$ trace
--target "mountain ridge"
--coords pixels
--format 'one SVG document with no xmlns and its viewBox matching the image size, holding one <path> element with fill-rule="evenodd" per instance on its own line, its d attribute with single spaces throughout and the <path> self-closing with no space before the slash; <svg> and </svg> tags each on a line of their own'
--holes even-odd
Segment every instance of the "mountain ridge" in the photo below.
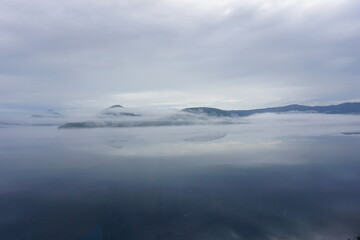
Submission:
<svg viewBox="0 0 360 240">
<path fill-rule="evenodd" d="M 162 126 L 174 126 L 197 125 L 213 125 L 222 124 L 220 125 L 238 123 L 235 118 L 239 117 L 244 117 L 260 113 L 278 113 L 295 112 L 335 114 L 360 114 L 360 102 L 355 103 L 345 103 L 337 105 L 323 106 L 307 106 L 295 104 L 279 107 L 245 110 L 224 110 L 216 108 L 203 107 L 187 108 L 170 112 L 165 114 L 161 112 L 149 114 L 141 114 L 129 112 L 127 108 L 114 107 L 120 111 L 111 112 L 110 109 L 105 109 L 99 117 L 94 119 L 80 122 L 70 122 L 60 125 L 58 129 L 73 128 L 96 128 L 111 127 L 115 128 L 122 127 L 139 127 Z M 235 117 L 232 119 L 229 117 Z"/>
<path fill-rule="evenodd" d="M 304 105 L 294 104 L 278 107 L 262 108 L 246 110 L 225 110 L 217 108 L 203 107 L 195 107 L 182 109 L 182 111 L 197 114 L 205 114 L 209 116 L 213 116 L 238 117 L 242 117 L 249 116 L 254 114 L 263 113 L 274 113 L 297 112 L 308 112 L 330 114 L 360 114 L 360 102 L 348 102 L 336 105 L 320 106 L 308 106 Z"/>
</svg>

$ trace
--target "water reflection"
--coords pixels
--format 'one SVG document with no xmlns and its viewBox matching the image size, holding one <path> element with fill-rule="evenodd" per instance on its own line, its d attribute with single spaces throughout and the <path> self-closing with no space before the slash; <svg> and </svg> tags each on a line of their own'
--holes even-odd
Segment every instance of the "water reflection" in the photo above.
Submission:
<svg viewBox="0 0 360 240">
<path fill-rule="evenodd" d="M 0 155 L 0 239 L 71 239 L 89 240 L 126 239 L 207 239 L 342 239 L 353 238 L 360 230 L 360 193 L 357 189 L 360 183 L 359 137 L 336 134 L 316 134 L 306 137 L 301 130 L 297 136 L 283 134 L 286 129 L 277 128 L 278 134 L 263 131 L 261 137 L 254 131 L 246 131 L 242 126 L 231 133 L 228 129 L 207 128 L 211 136 L 227 135 L 220 138 L 198 138 L 205 132 L 193 127 L 157 129 L 70 131 L 60 131 L 53 128 L 16 128 L 2 129 Z M 188 137 L 197 141 L 186 141 Z"/>
</svg>

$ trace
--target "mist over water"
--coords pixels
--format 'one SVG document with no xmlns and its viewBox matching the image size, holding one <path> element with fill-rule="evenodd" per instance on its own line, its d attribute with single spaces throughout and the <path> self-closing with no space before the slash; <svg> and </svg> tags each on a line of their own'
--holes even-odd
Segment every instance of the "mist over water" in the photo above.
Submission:
<svg viewBox="0 0 360 240">
<path fill-rule="evenodd" d="M 245 118 L 236 124 L 217 125 L 80 129 L 58 129 L 54 127 L 37 127 L 23 126 L 1 127 L 0 134 L 0 239 L 54 240 L 161 239 L 177 240 L 250 239 L 324 239 L 333 240 L 353 238 L 360 232 L 360 174 L 360 136 L 355 133 L 360 131 L 360 116 L 308 114 L 264 114 Z"/>
<path fill-rule="evenodd" d="M 360 238 L 360 70 L 359 66 L 360 0 L 190 0 L 0 0 L 0 161 L 0 240 L 352 240 Z"/>
</svg>

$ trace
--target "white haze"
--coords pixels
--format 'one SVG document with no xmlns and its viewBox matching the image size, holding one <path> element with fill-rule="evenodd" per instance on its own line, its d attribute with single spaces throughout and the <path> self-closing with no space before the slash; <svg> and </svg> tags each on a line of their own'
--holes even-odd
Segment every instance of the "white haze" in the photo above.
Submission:
<svg viewBox="0 0 360 240">
<path fill-rule="evenodd" d="M 198 120 L 194 120 L 193 126 L 160 126 L 86 129 L 58 129 L 53 134 L 69 139 L 68 145 L 76 150 L 102 152 L 113 155 L 126 156 L 168 156 L 202 154 L 219 155 L 239 151 L 253 151 L 257 149 L 276 148 L 285 144 L 291 139 L 303 139 L 307 141 L 313 137 L 331 136 L 358 137 L 358 135 L 343 135 L 348 132 L 360 132 L 360 115 L 342 115 L 293 113 L 277 114 L 271 113 L 267 114 L 259 114 L 243 118 L 218 118 L 218 121 L 226 122 L 226 124 L 219 124 L 209 119 L 206 124 L 196 125 Z M 138 121 L 147 121 L 154 118 L 150 116 Z M 170 115 L 163 114 L 165 118 Z"/>
</svg>

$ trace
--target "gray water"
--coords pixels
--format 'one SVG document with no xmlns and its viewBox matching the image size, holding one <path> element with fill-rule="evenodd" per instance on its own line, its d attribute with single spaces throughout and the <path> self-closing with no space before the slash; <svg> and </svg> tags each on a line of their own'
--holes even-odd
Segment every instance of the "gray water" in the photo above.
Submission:
<svg viewBox="0 0 360 240">
<path fill-rule="evenodd" d="M 360 135 L 344 133 L 360 131 L 360 116 L 347 117 L 314 115 L 310 116 L 296 115 L 276 116 L 255 117 L 237 125 L 217 126 L 201 126 L 60 130 L 55 127 L 1 127 L 0 133 L 0 240 L 58 240 L 105 240 L 119 239 L 213 240 L 242 239 L 253 240 L 296 239 L 352 239 L 360 233 Z"/>
</svg>

